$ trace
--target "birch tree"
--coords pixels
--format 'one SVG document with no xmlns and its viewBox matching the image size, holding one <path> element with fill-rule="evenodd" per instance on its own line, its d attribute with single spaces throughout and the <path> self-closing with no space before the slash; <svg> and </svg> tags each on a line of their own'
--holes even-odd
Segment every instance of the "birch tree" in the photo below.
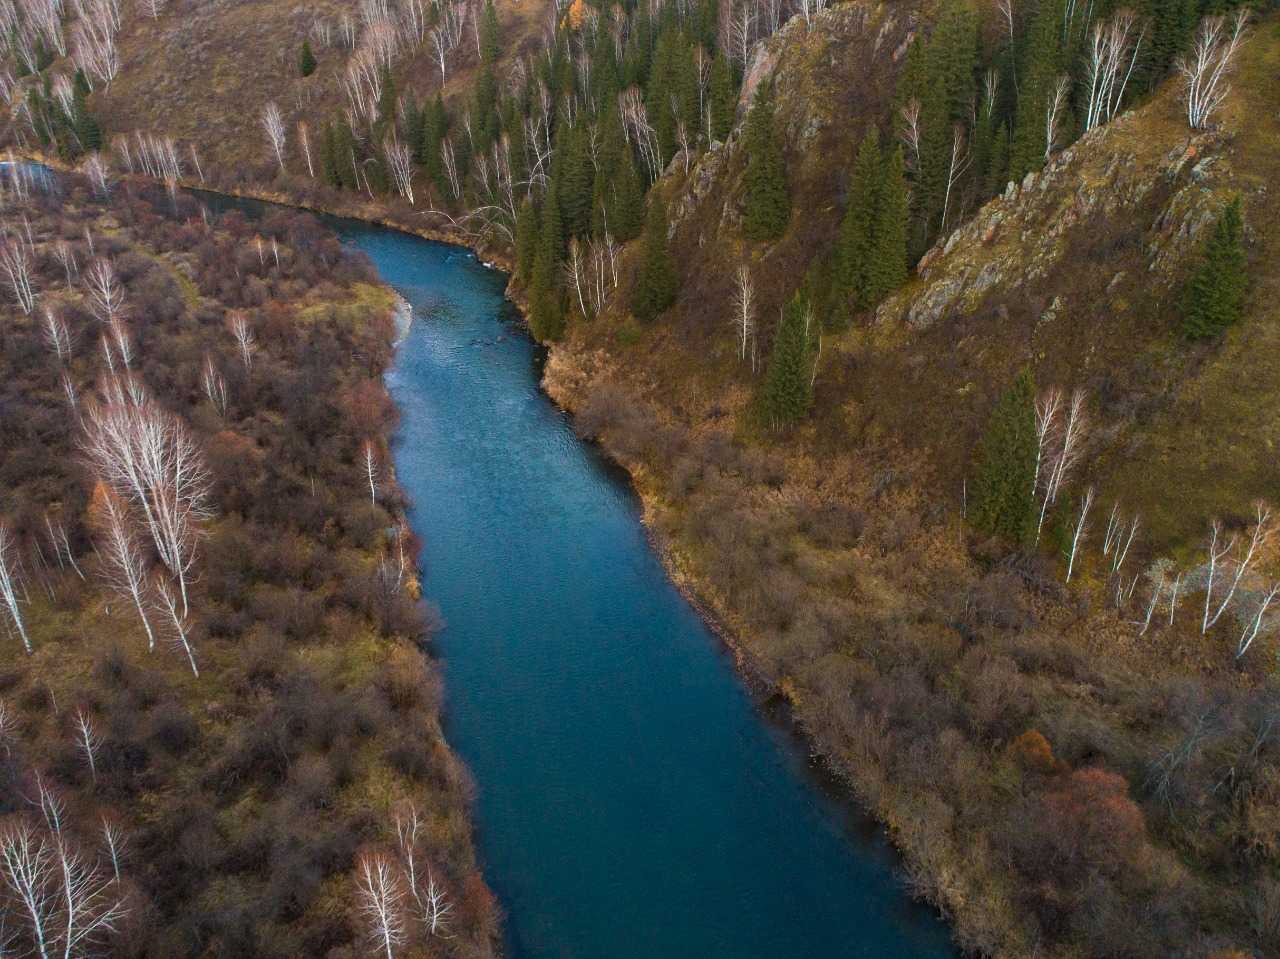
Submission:
<svg viewBox="0 0 1280 959">
<path fill-rule="evenodd" d="M 413 175 L 413 167 L 412 152 L 409 147 L 393 137 L 391 141 L 385 148 L 385 157 L 397 191 L 404 198 L 412 205 L 414 204 Z"/>
<path fill-rule="evenodd" d="M 236 342 L 243 363 L 247 372 L 252 369 L 253 356 L 256 350 L 256 340 L 252 329 L 245 314 L 241 311 L 233 311 L 228 314 L 228 326 Z"/>
<path fill-rule="evenodd" d="M 392 863 L 382 854 L 374 853 L 361 856 L 357 869 L 357 908 L 366 924 L 370 938 L 387 959 L 394 959 L 394 951 L 406 942 L 407 936 L 404 905 L 405 891 Z"/>
<path fill-rule="evenodd" d="M 376 448 L 372 440 L 367 438 L 362 446 L 361 455 L 361 466 L 366 478 L 370 493 L 371 504 L 376 504 L 377 498 L 377 486 L 381 477 L 381 470 Z"/>
<path fill-rule="evenodd" d="M 117 379 L 114 383 L 115 396 L 89 407 L 83 448 L 99 477 L 140 508 L 161 560 L 177 581 L 182 601 L 182 613 L 185 618 L 189 608 L 187 589 L 188 575 L 195 561 L 198 543 L 203 534 L 202 521 L 213 515 L 209 500 L 210 476 L 194 438 L 179 419 L 140 395 L 131 397 L 124 394 L 125 387 Z"/>
<path fill-rule="evenodd" d="M 185 611 L 180 609 L 178 598 L 170 584 L 162 577 L 157 577 L 154 591 L 158 597 L 161 608 L 167 616 L 172 632 L 171 639 L 175 646 L 181 649 L 187 657 L 194 676 L 199 679 L 199 673 L 189 633 L 189 627 Z"/>
<path fill-rule="evenodd" d="M 119 884 L 121 876 L 120 866 L 128 847 L 128 838 L 122 826 L 113 819 L 103 816 L 101 820 L 101 832 L 103 843 L 112 867 L 114 881 Z"/>
<path fill-rule="evenodd" d="M 261 120 L 265 132 L 278 163 L 281 174 L 285 168 L 285 160 L 284 153 L 286 145 L 286 132 L 280 108 L 275 101 L 271 101 L 264 107 Z"/>
<path fill-rule="evenodd" d="M 1146 31 L 1145 23 L 1139 28 L 1137 16 L 1129 9 L 1121 9 L 1106 22 L 1096 22 L 1091 32 L 1089 45 L 1086 50 L 1086 101 L 1084 129 L 1088 131 L 1111 120 L 1123 103 L 1127 87 L 1137 63 Z"/>
<path fill-rule="evenodd" d="M 99 533 L 99 553 L 102 559 L 101 569 L 109 587 L 132 603 L 142 622 L 150 651 L 155 649 L 155 636 L 147 613 L 148 567 L 146 557 L 139 545 L 126 505 L 113 491 L 103 484 L 95 492 L 92 517 Z"/>
<path fill-rule="evenodd" d="M 735 285 L 733 299 L 734 321 L 739 347 L 740 361 L 746 361 L 750 352 L 752 370 L 754 374 L 756 364 L 755 337 L 756 305 L 754 287 L 749 268 L 746 264 L 741 264 L 735 272 Z"/>
<path fill-rule="evenodd" d="M 218 413 L 219 417 L 225 419 L 227 406 L 227 392 L 225 380 L 215 366 L 211 355 L 206 354 L 202 372 L 202 385 L 208 400 Z"/>
<path fill-rule="evenodd" d="M 84 754 L 94 782 L 96 782 L 96 771 L 97 753 L 100 743 L 96 730 L 90 718 L 83 710 L 78 708 L 74 717 L 74 728 L 76 745 Z"/>
<path fill-rule="evenodd" d="M 24 818 L 9 822 L 0 835 L 0 872 L 24 915 L 27 930 L 34 944 L 34 950 L 41 959 L 51 959 L 57 910 L 56 875 L 57 866 L 51 845 L 36 827 Z"/>
<path fill-rule="evenodd" d="M 309 139 L 309 128 L 305 121 L 300 121 L 297 125 L 297 131 L 301 148 L 303 152 L 308 171 L 308 175 L 312 178 L 315 176 L 314 171 Z"/>
<path fill-rule="evenodd" d="M 1047 162 L 1058 145 L 1061 136 L 1063 120 L 1066 114 L 1070 89 L 1070 78 L 1065 75 L 1060 75 L 1053 88 L 1047 92 L 1045 110 L 1045 147 L 1043 159 Z"/>
<path fill-rule="evenodd" d="M 43 329 L 44 340 L 57 359 L 60 365 L 65 365 L 70 358 L 71 350 L 71 337 L 65 321 L 57 310 L 46 305 L 42 311 L 44 324 Z"/>
<path fill-rule="evenodd" d="M 1252 620 L 1246 622 L 1237 646 L 1236 659 L 1242 658 L 1256 638 L 1264 622 L 1264 618 L 1273 602 L 1280 593 L 1280 581 L 1271 585 L 1269 589 L 1257 602 L 1257 610 Z"/>
<path fill-rule="evenodd" d="M 1224 535 L 1221 523 L 1217 519 L 1211 523 L 1204 611 L 1202 619 L 1202 635 L 1215 625 L 1229 606 L 1241 581 L 1272 534 L 1271 510 L 1264 504 L 1260 502 L 1255 505 L 1255 521 L 1252 527 L 1250 538 L 1243 557 L 1235 561 L 1236 571 L 1225 595 L 1211 614 L 1216 576 L 1221 566 L 1229 562 L 1237 539 L 1234 535 L 1227 540 Z"/>
<path fill-rule="evenodd" d="M 85 275 L 86 292 L 91 310 L 96 318 L 105 325 L 109 325 L 122 315 L 124 306 L 124 291 L 117 279 L 115 271 L 110 261 L 100 258 L 95 260 Z"/>
<path fill-rule="evenodd" d="M 1248 7 L 1241 7 L 1230 21 L 1221 16 L 1207 16 L 1200 22 L 1190 51 L 1177 61 L 1176 67 L 1183 80 L 1183 95 L 1188 123 L 1194 129 L 1205 129 L 1230 91 L 1227 79 L 1234 66 L 1236 56 L 1244 40 L 1245 29 L 1249 18 Z"/>
<path fill-rule="evenodd" d="M 1091 485 L 1086 491 L 1073 533 L 1066 577 L 1066 582 L 1070 581 L 1079 547 L 1086 529 L 1087 517 L 1094 500 L 1094 489 Z"/>
<path fill-rule="evenodd" d="M 33 252 L 24 238 L 0 237 L 0 273 L 23 313 L 29 315 L 34 311 L 36 297 Z"/>
<path fill-rule="evenodd" d="M 0 519 L 0 597 L 3 601 L 10 620 L 19 635 L 27 654 L 33 653 L 33 646 L 26 629 L 18 593 L 23 592 L 20 574 L 17 546 L 6 521 Z"/>
</svg>

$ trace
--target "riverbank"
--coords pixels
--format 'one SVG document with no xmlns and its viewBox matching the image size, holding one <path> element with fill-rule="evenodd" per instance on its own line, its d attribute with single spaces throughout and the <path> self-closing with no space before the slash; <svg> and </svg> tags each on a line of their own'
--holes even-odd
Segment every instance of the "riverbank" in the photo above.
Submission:
<svg viewBox="0 0 1280 959">
<path fill-rule="evenodd" d="M 626 471 L 641 507 L 641 518 L 651 543 L 671 582 L 701 615 L 705 623 L 730 652 L 740 677 L 758 701 L 779 697 L 788 703 L 787 715 L 810 756 L 818 758 L 839 779 L 854 790 L 858 804 L 887 826 L 911 873 L 923 868 L 898 841 L 892 817 L 868 799 L 870 792 L 859 778 L 818 738 L 795 709 L 799 704 L 794 686 L 773 680 L 753 652 L 748 623 L 735 615 L 731 605 L 715 589 L 671 533 L 668 518 L 679 509 L 642 457 L 630 455 L 606 434 L 594 437 L 608 456 Z M 322 205 L 303 202 L 279 191 L 259 189 L 222 192 L 189 181 L 181 186 L 241 199 L 267 202 L 315 213 L 346 218 L 430 240 L 471 249 L 478 257 L 510 272 L 510 259 L 499 250 L 469 247 L 458 234 L 411 223 L 374 203 L 360 201 Z M 604 360 L 603 354 L 584 354 L 573 340 L 549 345 L 541 383 L 543 390 L 561 410 L 574 415 L 583 412 L 589 382 L 600 370 L 585 375 L 593 360 Z M 509 278 L 505 293 L 527 324 L 524 291 Z M 919 897 L 945 910 L 954 904 L 925 896 Z M 152 182 L 144 177 L 133 177 L 141 182 Z"/>
</svg>

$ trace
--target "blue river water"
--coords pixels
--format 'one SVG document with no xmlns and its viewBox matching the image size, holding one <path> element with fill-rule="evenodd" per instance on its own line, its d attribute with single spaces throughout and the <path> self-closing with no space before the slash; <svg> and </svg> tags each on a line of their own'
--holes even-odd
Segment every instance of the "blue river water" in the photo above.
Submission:
<svg viewBox="0 0 1280 959">
<path fill-rule="evenodd" d="M 505 908 L 509 955 L 534 959 L 622 959 L 844 957 L 938 959 L 955 957 L 947 927 L 928 910 L 910 901 L 896 876 L 894 854 L 874 827 L 828 790 L 785 725 L 755 706 L 717 639 L 669 580 L 647 540 L 627 478 L 574 435 L 568 420 L 539 389 L 541 358 L 503 294 L 505 278 L 460 249 L 348 221 L 332 222 L 414 307 L 415 321 L 386 380 L 403 417 L 393 445 L 398 477 L 414 501 L 410 522 L 423 541 L 424 593 L 439 605 L 447 626 L 436 638 L 447 684 L 446 733 L 477 781 L 476 831 L 486 877 Z"/>
</svg>

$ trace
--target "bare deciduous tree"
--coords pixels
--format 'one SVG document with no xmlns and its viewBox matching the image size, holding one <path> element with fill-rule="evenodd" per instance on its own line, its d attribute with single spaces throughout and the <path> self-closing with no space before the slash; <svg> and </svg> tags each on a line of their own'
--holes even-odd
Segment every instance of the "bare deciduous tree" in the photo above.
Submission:
<svg viewBox="0 0 1280 959">
<path fill-rule="evenodd" d="M 40 959 L 50 959 L 50 950 L 54 945 L 57 906 L 56 879 L 57 866 L 51 845 L 36 827 L 24 819 L 9 822 L 0 835 L 0 874 L 16 899 L 25 916 L 27 928 Z"/>
<path fill-rule="evenodd" d="M 1066 75 L 1060 75 L 1054 86 L 1046 95 L 1045 110 L 1045 147 L 1043 159 L 1047 162 L 1058 145 L 1061 135 L 1062 122 L 1065 117 L 1070 89 L 1070 78 Z"/>
<path fill-rule="evenodd" d="M 71 349 L 71 337 L 67 326 L 60 313 L 50 306 L 45 306 L 43 312 L 44 326 L 43 330 L 45 342 L 53 352 L 60 364 L 65 364 L 70 357 Z"/>
<path fill-rule="evenodd" d="M 305 121 L 299 121 L 297 128 L 299 142 L 303 152 L 308 171 L 308 175 L 313 178 L 315 177 L 309 139 L 309 128 Z"/>
<path fill-rule="evenodd" d="M 1237 649 L 1237 660 L 1245 654 L 1256 638 L 1263 625 L 1264 618 L 1274 600 L 1280 593 L 1280 581 L 1272 584 L 1268 591 L 1258 600 L 1256 613 L 1251 622 L 1247 622 L 1241 634 Z"/>
<path fill-rule="evenodd" d="M 393 137 L 389 144 L 385 148 L 385 157 L 397 191 L 401 196 L 408 200 L 410 204 L 414 205 L 413 174 L 413 166 L 412 153 L 408 146 Z"/>
<path fill-rule="evenodd" d="M 190 639 L 188 625 L 185 611 L 180 609 L 177 595 L 167 581 L 162 577 L 157 577 L 154 591 L 159 599 L 161 608 L 167 615 L 173 631 L 171 639 L 186 655 L 194 676 L 199 679 L 199 672 Z"/>
<path fill-rule="evenodd" d="M 102 839 L 112 866 L 114 881 L 120 883 L 120 865 L 125 856 L 128 845 L 128 838 L 122 826 L 117 822 L 103 815 L 101 822 L 102 826 Z"/>
<path fill-rule="evenodd" d="M 251 327 L 245 314 L 241 311 L 233 311 L 228 314 L 228 326 L 236 342 L 246 370 L 251 370 L 253 355 L 256 350 L 256 341 Z"/>
<path fill-rule="evenodd" d="M 215 366 L 211 355 L 206 354 L 202 372 L 202 386 L 209 401 L 218 413 L 220 417 L 225 419 L 227 406 L 227 392 L 225 380 Z"/>
<path fill-rule="evenodd" d="M 1122 8 L 1106 22 L 1095 22 L 1086 53 L 1086 73 L 1085 82 L 1087 91 L 1084 127 L 1086 131 L 1110 121 L 1123 103 L 1127 86 L 1137 62 L 1146 30 L 1145 23 L 1139 27 L 1138 17 L 1130 10 Z"/>
<path fill-rule="evenodd" d="M 81 709 L 77 709 L 74 718 L 75 738 L 77 746 L 84 754 L 90 769 L 92 778 L 96 783 L 96 766 L 99 741 L 96 730 L 89 716 Z"/>
<path fill-rule="evenodd" d="M 148 651 L 155 649 L 155 636 L 147 614 L 147 564 L 146 557 L 139 545 L 125 503 L 104 484 L 95 493 L 93 517 L 99 529 L 103 573 L 112 589 L 132 602 L 142 622 L 148 641 Z"/>
<path fill-rule="evenodd" d="M 30 315 L 34 311 L 36 297 L 35 282 L 35 266 L 33 252 L 25 238 L 0 237 L 0 272 L 14 297 L 24 314 Z"/>
<path fill-rule="evenodd" d="M 406 942 L 407 934 L 404 905 L 405 891 L 392 863 L 382 854 L 372 853 L 361 856 L 357 869 L 358 909 L 366 923 L 370 937 L 387 959 L 394 959 L 394 951 Z"/>
<path fill-rule="evenodd" d="M 745 362 L 750 355 L 751 366 L 754 374 L 756 365 L 755 334 L 756 307 L 754 287 L 749 268 L 746 264 L 741 264 L 735 272 L 735 285 L 733 303 L 735 327 L 739 344 L 740 360 Z"/>
<path fill-rule="evenodd" d="M 96 259 L 85 275 L 86 290 L 91 309 L 97 319 L 106 326 L 122 315 L 124 306 L 124 291 L 117 279 L 114 268 L 108 259 Z"/>
<path fill-rule="evenodd" d="M 264 108 L 262 116 L 262 125 L 278 163 L 280 171 L 284 172 L 285 164 L 286 131 L 281 112 L 277 103 L 271 101 Z"/>
<path fill-rule="evenodd" d="M 6 521 L 0 520 L 0 595 L 10 619 L 17 631 L 28 655 L 33 652 L 32 642 L 27 632 L 19 600 L 21 581 L 17 546 Z"/>
<path fill-rule="evenodd" d="M 1191 50 L 1177 61 L 1176 67 L 1184 82 L 1184 97 L 1189 125 L 1194 129 L 1205 129 L 1231 89 L 1226 79 L 1233 67 L 1236 55 L 1244 40 L 1244 33 L 1249 17 L 1249 7 L 1241 7 L 1229 22 L 1223 16 L 1209 16 L 1200 21 Z"/>
<path fill-rule="evenodd" d="M 210 476 L 195 440 L 181 421 L 137 392 L 126 396 L 125 390 L 136 386 L 136 380 L 112 380 L 114 392 L 105 402 L 89 405 L 84 449 L 99 477 L 141 509 L 161 560 L 176 579 L 181 595 L 183 618 L 188 612 L 187 577 L 195 561 L 197 545 L 203 533 L 202 521 L 213 515 L 209 500 Z"/>
<path fill-rule="evenodd" d="M 376 504 L 377 496 L 377 485 L 381 477 L 381 469 L 376 447 L 372 439 L 367 439 L 364 443 L 361 450 L 361 465 L 366 477 L 370 492 L 371 502 Z"/>
<path fill-rule="evenodd" d="M 1272 533 L 1271 510 L 1264 504 L 1258 501 L 1255 505 L 1255 520 L 1244 556 L 1236 562 L 1236 573 L 1225 595 L 1215 610 L 1211 613 L 1215 580 L 1219 565 L 1229 560 L 1237 539 L 1234 535 L 1223 544 L 1222 524 L 1215 519 L 1211 524 L 1211 535 L 1208 551 L 1208 564 L 1204 612 L 1202 620 L 1202 635 L 1215 625 L 1230 604 L 1241 581 Z"/>
<path fill-rule="evenodd" d="M 17 731 L 17 723 L 14 712 L 7 705 L 4 700 L 0 699 L 0 746 L 4 751 L 6 756 L 10 755 L 13 741 L 15 740 Z"/>
<path fill-rule="evenodd" d="M 1072 539 L 1066 581 L 1070 581 L 1079 546 L 1086 528 L 1088 514 L 1094 500 L 1094 489 L 1091 485 L 1086 491 L 1082 504 L 1080 513 L 1075 526 Z"/>
</svg>

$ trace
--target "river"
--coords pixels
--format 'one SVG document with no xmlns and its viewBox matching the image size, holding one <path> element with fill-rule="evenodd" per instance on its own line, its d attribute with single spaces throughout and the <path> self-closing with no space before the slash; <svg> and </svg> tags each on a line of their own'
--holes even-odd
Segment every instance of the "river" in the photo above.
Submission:
<svg viewBox="0 0 1280 959">
<path fill-rule="evenodd" d="M 439 605 L 447 625 L 434 641 L 445 665 L 447 736 L 478 782 L 476 828 L 486 876 L 505 909 L 510 956 L 585 959 L 850 957 L 952 959 L 948 928 L 928 910 L 908 899 L 895 873 L 896 857 L 877 829 L 832 793 L 788 728 L 754 705 L 717 638 L 669 580 L 645 535 L 636 499 L 624 475 L 573 433 L 568 419 L 540 390 L 541 355 L 503 295 L 505 278 L 463 250 L 350 220 L 333 224 L 414 307 L 415 321 L 386 380 L 403 417 L 393 445 L 398 477 L 415 503 L 409 519 L 423 541 L 424 593 Z"/>
</svg>

